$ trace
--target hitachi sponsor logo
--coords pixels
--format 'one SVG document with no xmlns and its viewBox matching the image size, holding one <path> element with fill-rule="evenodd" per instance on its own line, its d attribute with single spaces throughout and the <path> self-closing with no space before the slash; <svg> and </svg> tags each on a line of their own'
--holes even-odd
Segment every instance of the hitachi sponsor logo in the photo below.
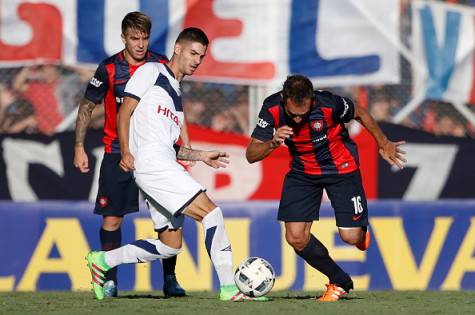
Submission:
<svg viewBox="0 0 475 315">
<path fill-rule="evenodd" d="M 339 118 L 343 118 L 345 116 L 349 109 L 349 105 L 346 100 L 346 99 L 342 97 L 342 98 L 344 105 L 344 109 L 343 113 L 339 116 Z"/>
<path fill-rule="evenodd" d="M 160 114 L 162 114 L 171 120 L 180 128 L 182 128 L 182 124 L 181 124 L 177 115 L 173 113 L 170 109 L 166 107 L 162 107 L 161 105 L 158 105 L 158 110 L 156 111 Z"/>
<path fill-rule="evenodd" d="M 313 142 L 315 143 L 320 142 L 327 139 L 327 135 L 323 135 L 314 139 L 312 139 L 312 143 Z"/>
<path fill-rule="evenodd" d="M 92 77 L 89 83 L 94 86 L 96 87 L 100 87 L 101 86 L 103 82 L 94 77 Z"/>
</svg>

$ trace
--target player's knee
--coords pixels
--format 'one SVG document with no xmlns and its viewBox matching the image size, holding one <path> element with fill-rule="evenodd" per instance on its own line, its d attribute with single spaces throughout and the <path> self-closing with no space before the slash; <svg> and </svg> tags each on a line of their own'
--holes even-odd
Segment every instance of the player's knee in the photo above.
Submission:
<svg viewBox="0 0 475 315">
<path fill-rule="evenodd" d="M 304 233 L 298 234 L 286 232 L 286 242 L 296 250 L 300 251 L 304 249 L 308 243 L 309 239 Z"/>
<path fill-rule="evenodd" d="M 196 197 L 190 205 L 186 208 L 185 213 L 187 215 L 198 221 L 202 221 L 208 214 L 214 211 L 217 207 L 206 194 L 207 193 L 202 192 Z"/>
<path fill-rule="evenodd" d="M 121 217 L 109 216 L 105 216 L 103 219 L 102 229 L 109 231 L 114 231 L 120 228 L 122 221 L 123 218 Z"/>
<path fill-rule="evenodd" d="M 340 230 L 340 236 L 342 240 L 346 243 L 350 245 L 356 245 L 361 242 L 362 236 L 362 231 L 358 229 L 359 230 Z"/>
</svg>

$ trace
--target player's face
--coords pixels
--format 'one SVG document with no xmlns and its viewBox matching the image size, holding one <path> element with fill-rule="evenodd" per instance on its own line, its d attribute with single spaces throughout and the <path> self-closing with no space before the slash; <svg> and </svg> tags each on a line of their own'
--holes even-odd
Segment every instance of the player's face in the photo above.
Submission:
<svg viewBox="0 0 475 315">
<path fill-rule="evenodd" d="M 293 123 L 298 125 L 299 124 L 307 120 L 311 107 L 313 103 L 313 99 L 307 98 L 300 104 L 296 102 L 291 99 L 287 99 L 284 108 L 287 115 L 291 119 Z"/>
<path fill-rule="evenodd" d="M 126 57 L 130 63 L 138 63 L 142 62 L 145 58 L 149 43 L 149 34 L 142 32 L 138 30 L 129 28 L 125 33 L 120 36 L 122 36 L 122 40 L 125 46 L 125 53 Z"/>
<path fill-rule="evenodd" d="M 177 43 L 175 48 L 175 52 L 178 57 L 178 63 L 181 73 L 185 75 L 191 75 L 195 72 L 198 67 L 202 62 L 206 54 L 207 46 L 204 45 L 198 42 L 193 42 L 189 41 L 191 42 Z"/>
</svg>

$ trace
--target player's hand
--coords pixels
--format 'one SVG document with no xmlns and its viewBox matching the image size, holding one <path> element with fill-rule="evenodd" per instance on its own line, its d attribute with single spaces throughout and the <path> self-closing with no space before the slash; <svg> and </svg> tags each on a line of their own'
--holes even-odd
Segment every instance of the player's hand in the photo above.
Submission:
<svg viewBox="0 0 475 315">
<path fill-rule="evenodd" d="M 179 160 L 180 164 L 185 165 L 183 166 L 194 167 L 192 166 L 196 165 L 196 161 L 183 160 Z M 191 145 L 187 144 L 185 145 L 184 143 L 183 147 L 184 147 L 191 150 Z"/>
<path fill-rule="evenodd" d="M 214 168 L 225 168 L 229 162 L 229 157 L 228 153 L 224 152 L 212 151 L 205 151 L 202 153 L 203 157 L 202 161 L 208 165 Z"/>
<path fill-rule="evenodd" d="M 293 136 L 293 130 L 291 127 L 287 126 L 283 126 L 279 128 L 278 128 L 275 133 L 271 142 L 271 146 L 274 148 L 276 148 L 280 146 L 280 145 L 284 143 L 285 139 L 289 138 L 292 134 Z"/>
<path fill-rule="evenodd" d="M 121 155 L 121 160 L 119 164 L 119 165 L 123 171 L 128 172 L 134 170 L 135 170 L 134 162 L 134 158 L 132 154 L 130 152 L 126 152 Z"/>
<path fill-rule="evenodd" d="M 404 141 L 394 142 L 387 140 L 384 144 L 379 147 L 379 153 L 383 159 L 384 159 L 392 166 L 396 165 L 399 169 L 403 169 L 404 165 L 407 161 L 405 157 L 406 152 L 399 147 L 407 142 Z"/>
<path fill-rule="evenodd" d="M 85 151 L 83 146 L 76 146 L 75 149 L 74 157 L 74 161 L 73 163 L 75 167 L 79 169 L 81 173 L 85 173 L 89 172 L 88 159 L 88 157 Z"/>
</svg>

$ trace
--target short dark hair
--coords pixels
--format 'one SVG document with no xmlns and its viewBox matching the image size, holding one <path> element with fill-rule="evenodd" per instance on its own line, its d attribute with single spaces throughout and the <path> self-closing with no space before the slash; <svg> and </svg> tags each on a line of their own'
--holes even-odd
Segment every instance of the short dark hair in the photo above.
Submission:
<svg viewBox="0 0 475 315">
<path fill-rule="evenodd" d="M 121 26 L 122 32 L 125 36 L 126 31 L 129 29 L 136 30 L 142 32 L 146 34 L 150 34 L 151 30 L 152 24 L 150 17 L 143 13 L 136 11 L 132 12 L 130 12 L 123 18 Z"/>
<path fill-rule="evenodd" d="M 297 74 L 298 75 L 292 75 L 288 76 L 283 86 L 282 92 L 284 103 L 288 99 L 290 99 L 298 104 L 302 104 L 305 99 L 314 99 L 314 90 L 313 85 L 309 79 L 305 76 Z"/>
<path fill-rule="evenodd" d="M 190 27 L 181 31 L 176 40 L 177 43 L 181 43 L 185 41 L 197 42 L 200 43 L 205 46 L 208 46 L 209 42 L 208 38 L 204 32 L 200 29 L 195 27 Z"/>
</svg>

